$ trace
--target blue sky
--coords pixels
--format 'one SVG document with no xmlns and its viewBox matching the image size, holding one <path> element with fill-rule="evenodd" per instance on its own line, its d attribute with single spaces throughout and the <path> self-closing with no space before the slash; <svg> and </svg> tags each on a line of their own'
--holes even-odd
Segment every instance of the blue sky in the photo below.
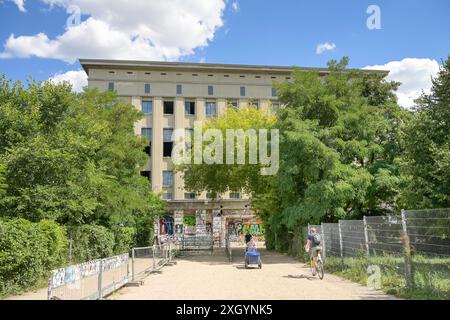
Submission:
<svg viewBox="0 0 450 320">
<path fill-rule="evenodd" d="M 422 89 L 429 90 L 430 75 L 436 75 L 438 64 L 450 54 L 450 20 L 447 15 L 450 10 L 450 0 L 371 0 L 319 0 L 315 1 L 283 0 L 278 1 L 242 0 L 154 0 L 0 0 L 0 72 L 15 80 L 24 80 L 29 76 L 39 80 L 45 80 L 51 77 L 70 80 L 78 87 L 85 81 L 76 58 L 100 58 L 232 63 L 324 67 L 328 60 L 349 56 L 351 67 L 361 68 L 371 66 L 391 70 L 390 78 L 404 82 L 399 94 L 399 101 L 408 107 Z M 378 5 L 381 13 L 381 29 L 369 30 L 366 23 L 370 15 L 366 11 L 369 5 Z M 69 5 L 77 6 L 81 13 L 80 23 L 67 27 Z M 317 47 L 323 43 L 330 49 L 318 54 Z"/>
</svg>

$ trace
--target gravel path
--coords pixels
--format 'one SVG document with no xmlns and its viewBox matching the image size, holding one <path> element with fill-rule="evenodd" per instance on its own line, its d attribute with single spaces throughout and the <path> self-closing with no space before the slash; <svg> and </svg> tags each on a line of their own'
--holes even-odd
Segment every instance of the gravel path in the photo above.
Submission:
<svg viewBox="0 0 450 320">
<path fill-rule="evenodd" d="M 195 256 L 179 258 L 175 265 L 165 267 L 158 273 L 152 274 L 145 278 L 144 285 L 137 287 L 127 287 L 120 290 L 107 299 L 121 300 L 174 299 L 178 300 L 189 299 L 234 299 L 238 300 L 255 299 L 293 300 L 310 299 L 324 299 L 328 300 L 339 299 L 396 299 L 396 298 L 330 274 L 325 274 L 324 280 L 320 280 L 316 277 L 312 277 L 309 268 L 290 257 L 275 252 L 262 251 L 263 269 L 245 269 L 243 263 L 243 249 L 236 249 L 234 253 L 234 261 L 230 263 L 221 252 L 212 256 Z"/>
</svg>

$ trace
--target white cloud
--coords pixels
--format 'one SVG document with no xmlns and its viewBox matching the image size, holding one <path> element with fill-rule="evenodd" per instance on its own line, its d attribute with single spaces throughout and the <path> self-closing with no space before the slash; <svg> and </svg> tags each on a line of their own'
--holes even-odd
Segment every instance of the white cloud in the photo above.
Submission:
<svg viewBox="0 0 450 320">
<path fill-rule="evenodd" d="M 75 92 L 81 92 L 83 87 L 88 85 L 87 76 L 87 74 L 82 70 L 79 71 L 70 71 L 63 73 L 54 75 L 54 76 L 49 79 L 49 81 L 53 82 L 58 84 L 66 81 L 70 82 L 72 85 L 72 90 Z"/>
<path fill-rule="evenodd" d="M 411 108 L 414 104 L 414 100 L 420 96 L 422 92 L 429 93 L 432 85 L 431 78 L 436 76 L 439 70 L 439 64 L 436 60 L 415 58 L 406 58 L 400 61 L 392 61 L 382 65 L 367 66 L 362 69 L 370 69 L 389 70 L 390 72 L 386 79 L 392 81 L 397 81 L 402 83 L 397 92 L 398 104 L 406 108 Z"/>
<path fill-rule="evenodd" d="M 51 6 L 61 6 L 67 8 L 74 5 L 79 7 L 82 14 L 90 17 L 79 25 L 68 28 L 61 34 L 51 40 L 45 33 L 40 33 L 30 36 L 20 36 L 10 35 L 4 47 L 4 51 L 0 53 L 0 58 L 9 58 L 18 57 L 25 58 L 34 56 L 44 58 L 51 58 L 73 63 L 79 58 L 139 59 L 144 60 L 165 60 L 174 61 L 185 55 L 193 54 L 196 48 L 206 47 L 214 37 L 215 31 L 223 25 L 223 11 L 225 7 L 225 0 L 210 0 L 206 1 L 198 0 L 134 0 L 131 5 L 129 0 L 40 0 Z"/>
<path fill-rule="evenodd" d="M 26 12 L 25 5 L 25 1 L 23 0 L 11 0 L 9 1 L 13 1 L 21 12 Z"/>
<path fill-rule="evenodd" d="M 333 43 L 329 44 L 331 43 L 325 42 L 327 43 L 319 44 L 317 45 L 316 50 L 316 54 L 320 55 L 321 54 L 326 51 L 331 51 L 335 49 L 336 47 L 337 46 Z"/>
<path fill-rule="evenodd" d="M 237 1 L 234 1 L 231 6 L 233 11 L 236 12 L 240 11 L 239 10 L 239 5 Z"/>
</svg>

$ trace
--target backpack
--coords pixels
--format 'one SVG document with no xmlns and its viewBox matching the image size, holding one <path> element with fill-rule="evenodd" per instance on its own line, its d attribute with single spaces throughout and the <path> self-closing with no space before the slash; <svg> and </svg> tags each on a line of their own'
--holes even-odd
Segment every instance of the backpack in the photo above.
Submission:
<svg viewBox="0 0 450 320">
<path fill-rule="evenodd" d="M 317 232 L 313 237 L 315 246 L 316 246 L 320 245 L 321 241 L 321 238 L 319 234 Z"/>
</svg>

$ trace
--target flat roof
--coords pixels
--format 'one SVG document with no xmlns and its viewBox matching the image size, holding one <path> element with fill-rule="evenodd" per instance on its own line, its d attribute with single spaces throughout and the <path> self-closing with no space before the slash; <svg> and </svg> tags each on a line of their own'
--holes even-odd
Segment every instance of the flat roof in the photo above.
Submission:
<svg viewBox="0 0 450 320">
<path fill-rule="evenodd" d="M 166 70 L 171 69 L 179 71 L 189 71 L 232 72 L 237 73 L 241 72 L 254 73 L 283 74 L 289 74 L 296 68 L 306 71 L 315 71 L 324 74 L 330 73 L 327 68 L 302 67 L 292 66 L 279 66 L 257 65 L 229 64 L 205 63 L 179 62 L 147 61 L 123 60 L 93 59 L 80 59 L 78 60 L 87 74 L 90 68 L 107 68 L 130 69 Z M 387 75 L 390 71 L 382 70 L 347 69 L 350 71 L 353 70 L 360 70 L 367 74 L 380 74 Z"/>
</svg>

